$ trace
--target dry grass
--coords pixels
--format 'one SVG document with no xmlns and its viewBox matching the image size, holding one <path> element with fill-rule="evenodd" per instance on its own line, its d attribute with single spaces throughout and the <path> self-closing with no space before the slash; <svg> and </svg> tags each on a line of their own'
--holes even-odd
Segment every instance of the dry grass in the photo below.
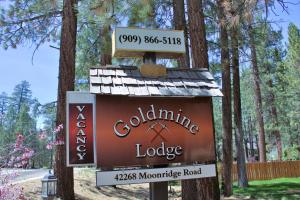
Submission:
<svg viewBox="0 0 300 200">
<path fill-rule="evenodd" d="M 74 177 L 75 191 L 76 199 L 81 200 L 94 200 L 98 199 L 113 200 L 124 200 L 128 199 L 129 200 L 136 199 L 140 200 L 145 199 L 149 199 L 149 184 L 139 184 L 125 185 L 121 185 L 116 188 L 109 186 L 99 188 L 95 187 L 96 183 L 95 171 L 91 169 L 83 169 L 81 170 L 75 170 Z M 28 199 L 37 200 L 41 199 L 41 180 L 30 180 L 32 181 L 23 182 L 21 187 L 24 187 L 25 194 Z M 175 186 L 171 186 L 171 191 L 169 191 L 169 199 L 176 200 L 180 200 L 181 190 L 180 184 Z"/>
</svg>

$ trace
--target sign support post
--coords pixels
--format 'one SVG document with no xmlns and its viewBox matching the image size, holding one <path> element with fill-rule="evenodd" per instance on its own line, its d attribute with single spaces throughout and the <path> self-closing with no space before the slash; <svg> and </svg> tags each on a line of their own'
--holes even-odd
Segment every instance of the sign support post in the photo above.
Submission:
<svg viewBox="0 0 300 200">
<path fill-rule="evenodd" d="M 153 182 L 149 183 L 150 189 L 150 200 L 167 200 L 168 198 L 168 182 L 166 181 L 164 182 Z M 146 64 L 156 64 L 156 53 L 154 52 L 145 52 L 144 56 L 143 57 L 143 63 Z M 156 168 L 165 167 L 165 165 L 157 165 L 153 167 Z"/>
<path fill-rule="evenodd" d="M 150 200 L 167 200 L 168 198 L 168 182 L 152 182 L 154 183 L 149 183 L 150 187 Z"/>
</svg>

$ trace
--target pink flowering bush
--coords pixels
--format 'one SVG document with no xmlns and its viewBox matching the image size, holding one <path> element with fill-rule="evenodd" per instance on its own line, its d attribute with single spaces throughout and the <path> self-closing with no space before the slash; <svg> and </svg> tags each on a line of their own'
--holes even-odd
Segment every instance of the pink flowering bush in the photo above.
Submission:
<svg viewBox="0 0 300 200">
<path fill-rule="evenodd" d="M 15 177 L 19 175 L 16 173 L 4 173 L 0 168 L 0 181 L 1 179 L 0 186 L 0 200 L 25 200 L 26 198 L 25 199 L 23 188 L 17 185 L 11 183 L 11 180 L 15 178 Z"/>
<path fill-rule="evenodd" d="M 14 172 L 3 172 L 2 167 L 21 167 L 25 168 L 28 164 L 30 159 L 34 156 L 34 151 L 30 148 L 25 146 L 24 144 L 25 138 L 22 134 L 18 133 L 16 136 L 16 140 L 13 146 L 13 150 L 9 153 L 5 159 L 9 161 L 4 163 L 0 168 L 0 200 L 25 200 L 26 198 L 25 199 L 23 188 L 17 185 L 12 183 L 12 181 L 18 174 Z"/>
<path fill-rule="evenodd" d="M 17 185 L 12 183 L 13 179 L 19 175 L 14 172 L 12 173 L 4 172 L 1 168 L 6 167 L 26 168 L 28 166 L 30 159 L 34 156 L 35 152 L 30 148 L 24 145 L 25 137 L 21 133 L 17 133 L 15 142 L 12 147 L 12 149 L 5 158 L 1 157 L 0 158 L 1 163 L 5 163 L 0 166 L 0 200 L 26 200 L 24 193 L 23 188 Z M 64 143 L 63 139 L 62 139 L 57 136 L 63 129 L 63 125 L 61 124 L 54 129 L 50 138 L 56 138 L 55 140 L 49 139 L 46 131 L 41 131 L 38 137 L 41 140 L 46 140 L 47 143 L 46 146 L 47 149 L 53 149 L 53 147 L 59 145 L 63 145 Z"/>
<path fill-rule="evenodd" d="M 60 125 L 56 127 L 52 133 L 53 134 L 53 138 L 57 138 L 53 141 L 48 139 L 47 137 L 47 133 L 45 131 L 41 131 L 41 133 L 39 135 L 39 139 L 42 140 L 47 140 L 46 148 L 49 150 L 53 149 L 53 146 L 61 145 L 65 144 L 64 143 L 63 139 L 58 138 L 57 135 L 59 133 L 63 130 L 63 124 L 60 124 Z"/>
<path fill-rule="evenodd" d="M 9 154 L 10 157 L 8 163 L 7 162 L 7 167 L 12 167 L 21 168 L 19 167 L 25 168 L 28 166 L 30 158 L 32 158 L 34 154 L 34 151 L 30 148 L 23 145 L 25 138 L 22 134 L 18 133 L 17 132 L 16 140 L 13 151 Z"/>
</svg>

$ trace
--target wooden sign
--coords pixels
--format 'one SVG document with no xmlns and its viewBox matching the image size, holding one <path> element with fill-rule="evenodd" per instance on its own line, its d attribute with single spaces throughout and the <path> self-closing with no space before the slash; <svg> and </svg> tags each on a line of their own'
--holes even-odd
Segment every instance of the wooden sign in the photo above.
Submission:
<svg viewBox="0 0 300 200">
<path fill-rule="evenodd" d="M 214 164 L 203 165 L 197 164 L 199 165 L 182 166 L 170 167 L 165 168 L 145 169 L 118 170 L 112 171 L 96 171 L 96 185 L 99 186 L 109 185 L 132 184 L 137 184 L 149 182 L 157 182 L 177 180 L 181 180 L 201 178 L 208 177 L 216 177 L 216 165 Z"/>
<path fill-rule="evenodd" d="M 95 138 L 95 121 L 94 123 L 95 115 L 95 96 L 89 93 L 83 92 L 67 92 L 67 118 L 66 122 L 67 130 L 67 166 L 74 166 L 95 165 L 95 153 L 94 149 L 95 143 L 94 144 Z"/>
<path fill-rule="evenodd" d="M 177 30 L 157 30 L 153 29 L 131 28 L 116 28 L 112 36 L 112 53 L 113 57 L 143 57 L 145 52 L 155 52 L 157 57 L 168 58 L 176 58 L 180 56 L 185 53 L 185 45 L 184 32 Z"/>
<path fill-rule="evenodd" d="M 185 163 L 215 161 L 214 135 L 213 137 L 212 111 L 209 102 L 209 98 L 135 98 L 123 96 L 96 96 L 97 106 L 96 110 L 97 114 L 97 132 L 96 136 L 97 146 L 97 166 L 101 168 L 123 167 L 136 166 L 156 165 L 174 163 Z"/>
</svg>

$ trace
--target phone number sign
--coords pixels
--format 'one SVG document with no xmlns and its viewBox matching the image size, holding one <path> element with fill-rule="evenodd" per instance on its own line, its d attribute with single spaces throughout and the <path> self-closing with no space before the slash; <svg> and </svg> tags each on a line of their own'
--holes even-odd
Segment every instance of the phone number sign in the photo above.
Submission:
<svg viewBox="0 0 300 200">
<path fill-rule="evenodd" d="M 175 58 L 180 56 L 185 53 L 185 45 L 184 32 L 177 30 L 158 30 L 152 29 L 130 28 L 116 28 L 113 33 L 112 40 L 112 55 L 115 57 L 142 57 L 145 52 L 155 52 L 158 57 L 169 58 Z"/>
</svg>

